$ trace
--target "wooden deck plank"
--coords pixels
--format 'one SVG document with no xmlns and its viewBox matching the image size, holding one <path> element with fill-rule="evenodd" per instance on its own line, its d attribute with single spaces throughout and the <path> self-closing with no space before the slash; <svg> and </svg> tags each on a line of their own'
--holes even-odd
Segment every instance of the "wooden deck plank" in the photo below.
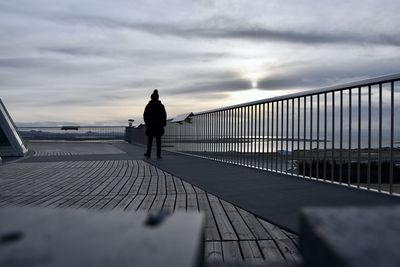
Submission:
<svg viewBox="0 0 400 267">
<path fill-rule="evenodd" d="M 115 197 L 115 195 L 107 195 L 105 196 L 97 202 L 94 205 L 90 206 L 90 209 L 100 210 L 101 209 Z"/>
<path fill-rule="evenodd" d="M 157 194 L 160 195 L 165 195 L 167 194 L 166 181 L 165 176 L 161 170 L 160 172 L 158 168 L 157 170 L 158 182 L 157 190 Z"/>
<path fill-rule="evenodd" d="M 177 194 L 176 197 L 175 211 L 186 211 L 186 195 L 184 194 Z"/>
<path fill-rule="evenodd" d="M 259 240 L 268 239 L 272 239 L 272 238 L 261 224 L 254 215 L 242 209 L 238 208 L 237 209 L 238 211 L 242 217 L 245 222 L 247 226 L 253 234 L 255 238 Z"/>
<path fill-rule="evenodd" d="M 173 176 L 169 174 L 165 174 L 166 180 L 167 195 L 168 194 L 176 194 L 175 184 L 174 183 Z"/>
<path fill-rule="evenodd" d="M 182 183 L 182 180 L 174 176 L 173 175 L 173 179 L 175 184 L 176 193 L 179 194 L 186 194 L 186 192 Z"/>
<path fill-rule="evenodd" d="M 60 195 L 55 197 L 54 197 L 50 200 L 43 202 L 39 204 L 33 204 L 35 205 L 30 204 L 29 206 L 42 207 L 48 207 L 55 208 L 59 206 L 60 204 L 65 202 L 66 198 L 66 196 Z"/>
<path fill-rule="evenodd" d="M 36 186 L 35 181 L 40 180 L 37 178 L 29 178 L 25 179 L 19 178 L 21 179 L 1 179 L 0 182 L 1 180 L 0 194 L 5 195 L 9 195 L 17 193 L 26 192 L 32 192 L 37 185 Z M 39 177 L 45 176 L 45 178 L 52 179 L 53 174 L 52 172 L 48 172 L 48 173 L 43 174 Z M 54 181 L 51 181 L 47 180 L 48 184 Z"/>
<path fill-rule="evenodd" d="M 238 240 L 238 238 L 231 223 L 228 218 L 218 198 L 213 195 L 209 194 L 207 194 L 214 217 L 218 228 L 221 235 L 222 240 Z"/>
<path fill-rule="evenodd" d="M 138 162 L 138 177 L 144 177 L 145 175 L 145 166 L 146 166 L 144 162 L 143 161 L 139 161 L 141 162 Z"/>
<path fill-rule="evenodd" d="M 142 195 L 147 195 L 148 189 L 150 185 L 150 182 L 151 178 L 150 174 L 147 173 L 146 176 L 143 177 L 143 180 L 141 184 L 137 194 Z"/>
<path fill-rule="evenodd" d="M 263 263 L 264 261 L 262 254 L 258 246 L 256 241 L 240 241 L 239 243 L 242 253 L 244 260 L 244 261 L 254 263 Z"/>
<path fill-rule="evenodd" d="M 277 240 L 287 239 L 287 237 L 279 227 L 268 222 L 259 218 L 258 219 L 258 220 L 266 230 L 272 238 L 272 239 Z"/>
<path fill-rule="evenodd" d="M 235 207 L 231 204 L 225 201 L 221 200 L 221 203 L 231 223 L 232 224 L 239 239 L 247 239 L 247 240 L 251 239 L 255 239 L 254 235 L 252 233 L 246 223 L 241 216 Z"/>
<path fill-rule="evenodd" d="M 223 262 L 222 245 L 220 241 L 206 241 L 205 244 L 205 261 L 209 263 L 214 263 L 216 264 L 221 263 Z"/>
<path fill-rule="evenodd" d="M 281 262 L 285 260 L 278 247 L 277 248 L 277 244 L 272 240 L 260 240 L 258 241 L 257 241 L 261 249 L 261 250 L 266 262 Z"/>
<path fill-rule="evenodd" d="M 118 195 L 124 195 L 128 194 L 135 182 L 137 178 L 138 177 L 126 176 L 127 181 L 126 182 L 120 189 L 120 192 L 119 190 Z"/>
<path fill-rule="evenodd" d="M 118 195 L 116 196 L 101 209 L 107 210 L 111 210 L 117 207 L 117 206 L 123 199 L 127 197 L 126 195 Z"/>
<path fill-rule="evenodd" d="M 199 211 L 198 205 L 197 198 L 196 194 L 187 194 L 187 211 Z"/>
<path fill-rule="evenodd" d="M 125 174 L 125 176 L 133 177 L 137 177 L 139 167 L 138 169 L 138 162 L 135 160 L 128 160 L 127 162 L 128 168 Z"/>
<path fill-rule="evenodd" d="M 153 174 L 152 174 L 149 184 L 149 186 L 147 194 L 149 194 L 156 195 L 157 193 L 158 180 L 158 176 Z"/>
<path fill-rule="evenodd" d="M 109 194 L 118 195 L 127 182 L 129 181 L 130 177 L 126 176 L 118 176 L 119 180 L 117 184 L 109 191 Z"/>
<path fill-rule="evenodd" d="M 142 176 L 140 176 L 136 178 L 133 184 L 128 193 L 129 194 L 135 195 L 138 194 L 142 184 L 144 180 L 144 177 Z"/>
<path fill-rule="evenodd" d="M 64 195 L 68 195 L 68 191 L 70 193 L 79 188 L 80 184 L 84 179 L 83 178 L 77 179 L 71 182 L 69 179 L 60 179 L 63 177 L 57 177 L 58 181 L 54 183 L 50 184 L 37 182 L 37 186 L 43 186 L 43 190 L 39 190 L 32 194 L 31 193 L 31 198 L 26 198 L 21 202 L 17 204 L 21 205 L 40 204 L 41 202 L 46 201 L 56 196 L 64 194 Z"/>
<path fill-rule="evenodd" d="M 2 185 L 2 194 L 8 193 L 9 194 L 38 194 L 38 191 L 42 191 L 47 188 L 53 184 L 60 183 L 59 178 L 67 179 L 73 175 L 77 175 L 80 171 L 78 170 L 67 172 L 66 170 L 62 172 L 57 172 L 51 171 L 38 177 L 27 180 L 19 180 L 19 184 L 14 184 L 11 188 L 3 187 Z"/>
<path fill-rule="evenodd" d="M 288 262 L 299 263 L 300 261 L 300 256 L 296 246 L 294 245 L 293 241 L 288 238 L 286 239 L 277 240 L 276 242 L 280 250 L 285 258 Z"/>
<path fill-rule="evenodd" d="M 157 195 L 155 199 L 154 200 L 154 201 L 151 206 L 150 211 L 155 212 L 160 211 L 162 209 L 166 196 L 167 195 Z"/>
<path fill-rule="evenodd" d="M 201 212 L 205 213 L 206 220 L 205 221 L 205 240 L 208 241 L 217 241 L 221 240 L 221 238 L 213 215 L 206 194 L 198 194 L 197 196 L 198 200 L 199 208 Z"/>
<path fill-rule="evenodd" d="M 196 194 L 205 194 L 205 191 L 195 186 L 193 186 L 194 190 L 195 190 Z"/>
<path fill-rule="evenodd" d="M 169 212 L 173 212 L 175 207 L 176 195 L 174 194 L 169 194 L 168 196 L 167 194 L 165 201 L 163 205 L 163 209 Z"/>
<path fill-rule="evenodd" d="M 70 192 L 72 193 L 70 195 L 66 197 L 66 201 L 63 203 L 58 206 L 60 207 L 68 207 L 77 203 L 83 198 L 86 196 L 90 195 L 92 191 L 96 188 L 98 184 L 107 180 L 111 178 L 107 177 L 102 177 L 100 178 L 95 178 L 91 179 L 83 184 L 79 189 L 74 192 Z"/>
<path fill-rule="evenodd" d="M 190 184 L 185 181 L 181 180 L 187 194 L 194 194 L 196 193 L 192 185 Z"/>
<path fill-rule="evenodd" d="M 128 194 L 119 202 L 115 208 L 116 209 L 121 210 L 125 210 L 127 211 L 132 210 L 136 210 L 137 208 L 143 200 L 145 196 L 143 195 L 132 195 Z"/>
<path fill-rule="evenodd" d="M 68 201 L 60 205 L 60 207 L 80 207 L 89 199 L 93 198 L 93 196 L 97 196 L 100 191 L 101 193 L 101 189 L 109 183 L 112 179 L 112 177 L 102 177 L 93 183 L 89 184 L 82 192 L 82 193 L 73 198 L 72 198 Z"/>
<path fill-rule="evenodd" d="M 138 210 L 145 211 L 149 211 L 150 208 L 152 204 L 156 197 L 156 195 L 146 195 L 146 196 L 140 205 L 138 209 Z"/>
<path fill-rule="evenodd" d="M 158 176 L 165 176 L 165 174 L 160 168 L 156 167 L 157 175 Z"/>
<path fill-rule="evenodd" d="M 283 230 L 282 231 L 287 237 L 288 235 L 289 240 L 290 238 L 296 246 L 297 247 L 299 247 L 299 240 L 298 236 L 290 232 Z"/>
<path fill-rule="evenodd" d="M 111 194 L 112 191 L 118 184 L 123 178 L 123 177 L 114 176 L 110 176 L 111 180 L 110 181 L 99 194 L 100 195 L 107 195 Z"/>
<path fill-rule="evenodd" d="M 226 242 L 222 242 L 222 246 L 223 256 L 225 262 L 242 262 L 243 260 L 239 246 L 239 245 L 237 241 L 224 241 Z"/>
<path fill-rule="evenodd" d="M 75 203 L 69 207 L 81 208 L 88 209 L 103 198 L 105 196 L 95 195 L 89 195 L 85 197 L 79 202 Z"/>
</svg>

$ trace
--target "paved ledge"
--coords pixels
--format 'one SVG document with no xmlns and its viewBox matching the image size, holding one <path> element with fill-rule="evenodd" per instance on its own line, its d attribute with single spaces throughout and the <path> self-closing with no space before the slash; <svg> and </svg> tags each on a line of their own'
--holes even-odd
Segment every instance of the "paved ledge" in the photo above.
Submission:
<svg viewBox="0 0 400 267">
<path fill-rule="evenodd" d="M 360 206 L 371 206 L 400 204 L 400 197 L 397 197 L 379 193 L 301 178 L 224 163 L 170 152 L 165 152 L 162 160 L 151 159 L 146 161 L 156 166 L 226 200 L 286 229 L 295 232 L 299 232 L 298 221 L 301 209 L 305 207 Z M 136 145 L 120 144 L 117 146 L 128 153 L 137 153 L 137 151 L 144 151 L 144 147 Z"/>
<path fill-rule="evenodd" d="M 310 267 L 317 267 L 321 266 L 332 267 L 374 267 L 378 266 L 395 267 L 400 266 L 400 255 L 397 250 L 400 246 L 400 227 L 399 223 L 400 217 L 400 206 L 394 207 L 362 208 L 317 208 L 307 209 L 302 213 L 301 220 L 301 253 L 304 258 L 305 266 Z"/>
</svg>

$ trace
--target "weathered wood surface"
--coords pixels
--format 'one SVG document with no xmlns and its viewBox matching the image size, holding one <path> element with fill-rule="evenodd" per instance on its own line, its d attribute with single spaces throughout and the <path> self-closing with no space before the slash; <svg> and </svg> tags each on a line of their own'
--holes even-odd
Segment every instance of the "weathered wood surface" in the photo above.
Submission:
<svg viewBox="0 0 400 267">
<path fill-rule="evenodd" d="M 225 261 L 230 262 L 241 261 L 258 263 L 263 262 L 288 261 L 293 262 L 299 261 L 297 236 L 265 221 L 252 214 L 190 184 L 183 180 L 140 160 L 103 160 L 101 161 L 73 161 L 7 164 L 0 167 L 0 207 L 13 206 L 30 206 L 91 209 L 96 210 L 123 210 L 127 212 L 142 211 L 156 211 L 160 209 L 165 209 L 171 211 L 199 211 L 204 213 L 206 217 L 205 228 L 205 259 L 209 262 L 218 262 Z"/>
</svg>

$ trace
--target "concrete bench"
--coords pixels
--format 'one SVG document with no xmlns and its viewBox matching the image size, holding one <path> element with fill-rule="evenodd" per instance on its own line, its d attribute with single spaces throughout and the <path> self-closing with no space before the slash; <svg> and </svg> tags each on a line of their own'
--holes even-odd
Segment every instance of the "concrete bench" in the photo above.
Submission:
<svg viewBox="0 0 400 267">
<path fill-rule="evenodd" d="M 374 267 L 378 266 L 395 267 L 400 266 L 400 206 L 389 206 L 387 207 L 327 208 L 310 208 L 303 211 L 301 218 L 301 224 L 300 249 L 304 260 L 305 266 L 345 267 Z"/>
<path fill-rule="evenodd" d="M 199 213 L 175 213 L 158 223 L 157 219 L 148 221 L 148 215 L 144 213 L 108 212 L 96 212 L 84 210 L 61 209 L 23 208 L 6 208 L 0 210 L 0 266 L 141 266 L 199 266 L 203 257 L 203 216 Z"/>
</svg>

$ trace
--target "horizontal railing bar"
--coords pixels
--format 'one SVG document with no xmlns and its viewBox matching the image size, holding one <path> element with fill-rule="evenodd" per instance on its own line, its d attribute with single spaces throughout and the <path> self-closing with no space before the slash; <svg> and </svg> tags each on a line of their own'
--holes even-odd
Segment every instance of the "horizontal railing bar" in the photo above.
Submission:
<svg viewBox="0 0 400 267">
<path fill-rule="evenodd" d="M 112 126 L 90 126 L 72 125 L 63 125 L 66 126 L 70 126 L 82 128 L 109 128 L 128 127 L 124 125 Z M 56 128 L 60 128 L 64 126 L 21 126 L 19 127 L 17 126 L 18 129 L 23 129 L 38 128 L 49 129 Z"/>
<path fill-rule="evenodd" d="M 301 92 L 280 96 L 248 102 L 240 104 L 228 106 L 196 113 L 193 113 L 194 116 L 210 113 L 237 108 L 248 106 L 256 105 L 266 103 L 277 101 L 285 100 L 294 98 L 303 97 L 319 94 L 337 91 L 366 86 L 370 86 L 381 83 L 388 83 L 400 80 L 400 73 L 393 74 L 362 80 L 347 83 L 338 85 L 309 90 Z"/>
</svg>

